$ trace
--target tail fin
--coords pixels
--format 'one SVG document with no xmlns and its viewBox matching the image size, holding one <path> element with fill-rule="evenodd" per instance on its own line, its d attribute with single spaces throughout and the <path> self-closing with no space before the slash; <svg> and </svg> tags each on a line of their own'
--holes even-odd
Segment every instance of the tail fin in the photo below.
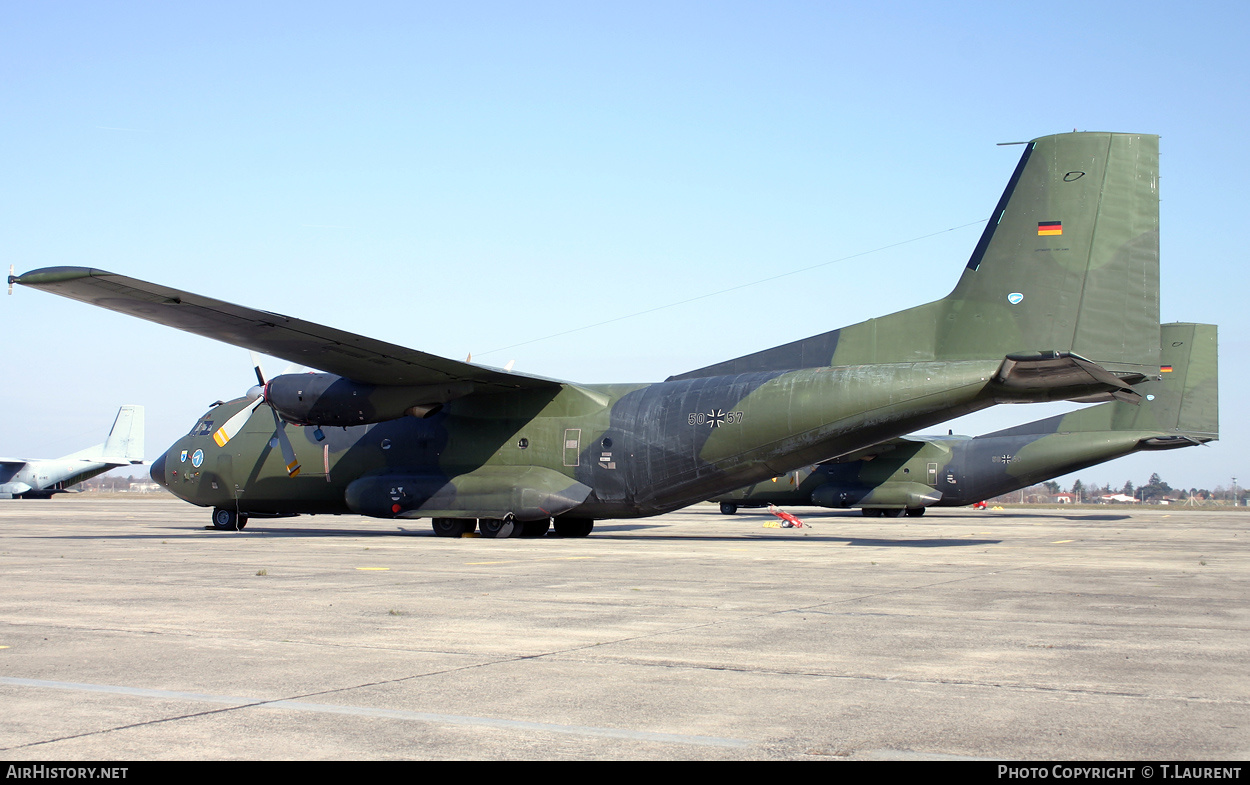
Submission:
<svg viewBox="0 0 1250 785">
<path fill-rule="evenodd" d="M 144 410 L 142 405 L 122 405 L 119 410 L 105 443 L 65 456 L 64 459 L 76 459 L 120 465 L 142 463 L 144 450 Z"/>
<path fill-rule="evenodd" d="M 677 379 L 813 367 L 939 360 L 990 359 L 1017 353 L 1058 351 L 1075 353 L 1121 375 L 1156 374 L 1159 357 L 1158 186 L 1158 136 L 1113 133 L 1071 133 L 1038 138 L 1028 144 L 955 289 L 944 299 L 673 377 Z"/>
<path fill-rule="evenodd" d="M 1146 400 L 1139 406 L 1113 406 L 1112 430 L 1170 431 L 1203 442 L 1218 439 L 1218 341 L 1216 325 L 1174 323 L 1162 326 L 1161 363 L 1160 372 L 1138 388 Z"/>
<path fill-rule="evenodd" d="M 1112 403 L 1091 407 L 996 432 L 987 436 L 1057 433 L 1120 431 L 1164 434 L 1146 438 L 1144 446 L 1158 448 L 1189 445 L 1218 439 L 1218 384 L 1217 329 L 1215 325 L 1184 323 L 1162 325 L 1161 364 L 1157 373 L 1134 388 L 1144 397 L 1140 405 Z"/>
<path fill-rule="evenodd" d="M 103 457 L 110 459 L 119 459 L 131 463 L 139 463 L 143 462 L 144 446 L 144 411 L 141 405 L 125 405 L 120 408 L 103 448 Z"/>
</svg>

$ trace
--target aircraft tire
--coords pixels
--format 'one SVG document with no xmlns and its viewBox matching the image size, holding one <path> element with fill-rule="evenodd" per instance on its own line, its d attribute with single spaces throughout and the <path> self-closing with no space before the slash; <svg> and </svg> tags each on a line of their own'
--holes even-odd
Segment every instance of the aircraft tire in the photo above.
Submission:
<svg viewBox="0 0 1250 785">
<path fill-rule="evenodd" d="M 866 517 L 876 517 L 880 515 L 881 511 L 877 509 L 873 508 L 861 508 L 861 514 Z"/>
<path fill-rule="evenodd" d="M 476 527 L 476 521 L 472 519 L 436 518 L 432 520 L 432 527 L 436 536 L 445 537 L 460 537 L 466 534 L 472 533 Z"/>
<path fill-rule="evenodd" d="M 214 529 L 221 531 L 239 531 L 243 530 L 247 523 L 247 516 L 239 513 L 237 511 L 219 507 L 214 509 L 212 516 L 212 525 Z"/>
<path fill-rule="evenodd" d="M 546 535 L 551 526 L 550 519 L 543 519 L 536 521 L 528 521 L 521 524 L 522 530 L 520 536 L 528 538 L 538 537 L 542 537 Z"/>
<path fill-rule="evenodd" d="M 736 514 L 739 505 L 729 502 L 720 502 L 720 510 L 721 514 L 728 515 Z"/>
<path fill-rule="evenodd" d="M 900 517 L 903 513 L 903 508 L 888 508 L 886 509 L 881 509 L 878 514 L 884 517 L 892 517 L 890 518 Z"/>
<path fill-rule="evenodd" d="M 482 537 L 491 538 L 504 538 L 520 536 L 523 529 L 523 523 L 510 520 L 482 518 L 478 522 L 478 531 Z"/>
<path fill-rule="evenodd" d="M 593 519 L 556 519 L 554 523 L 555 532 L 558 537 L 565 537 L 569 538 L 584 537 L 588 536 L 592 531 L 594 523 Z"/>
<path fill-rule="evenodd" d="M 905 511 L 906 515 L 913 517 L 920 517 L 925 515 L 926 509 L 925 507 L 916 507 L 914 508 L 907 508 Z"/>
</svg>

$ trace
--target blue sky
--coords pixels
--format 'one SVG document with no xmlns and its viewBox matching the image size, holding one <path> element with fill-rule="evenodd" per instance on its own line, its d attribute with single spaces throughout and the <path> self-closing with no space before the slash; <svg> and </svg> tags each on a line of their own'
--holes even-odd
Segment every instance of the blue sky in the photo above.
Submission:
<svg viewBox="0 0 1250 785">
<path fill-rule="evenodd" d="M 1212 487 L 1250 480 L 1242 402 L 1249 352 L 1241 235 L 1245 227 L 1249 12 L 1238 3 L 1052 3 L 1032 8 L 1002 3 L 351 3 L 13 3 L 0 10 L 0 172 L 0 247 L 18 272 L 53 265 L 92 266 L 310 320 L 428 351 L 583 382 L 648 381 L 935 299 L 952 288 L 1020 152 L 994 145 L 1077 128 L 1161 134 L 1162 319 L 1217 323 L 1221 341 L 1222 439 L 1215 446 L 1125 459 L 1078 473 L 1084 482 L 1141 483 L 1155 470 L 1174 486 Z M 47 458 L 98 442 L 123 402 L 147 406 L 149 454 L 154 458 L 214 400 L 243 394 L 252 379 L 247 352 L 27 289 L 0 303 L 7 346 L 0 424 L 0 454 Z M 956 433 L 981 433 L 1072 408 L 1064 405 L 997 408 L 953 423 Z"/>
</svg>

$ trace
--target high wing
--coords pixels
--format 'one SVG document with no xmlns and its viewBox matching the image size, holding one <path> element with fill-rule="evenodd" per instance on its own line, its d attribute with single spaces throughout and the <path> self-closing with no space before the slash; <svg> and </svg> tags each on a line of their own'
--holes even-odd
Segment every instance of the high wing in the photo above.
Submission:
<svg viewBox="0 0 1250 785">
<path fill-rule="evenodd" d="M 362 383 L 387 386 L 418 386 L 469 383 L 482 392 L 553 387 L 562 383 L 555 380 L 464 363 L 271 312 L 252 309 L 96 269 L 79 267 L 50 267 L 10 277 L 10 282 L 21 284 L 335 374 Z"/>
</svg>

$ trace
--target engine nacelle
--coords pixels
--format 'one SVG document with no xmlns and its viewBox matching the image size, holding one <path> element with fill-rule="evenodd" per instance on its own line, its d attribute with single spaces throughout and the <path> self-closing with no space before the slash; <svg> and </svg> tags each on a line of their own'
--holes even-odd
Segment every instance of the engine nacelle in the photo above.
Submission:
<svg viewBox="0 0 1250 785">
<path fill-rule="evenodd" d="M 336 426 L 353 426 L 392 420 L 407 416 L 426 417 L 438 411 L 445 402 L 468 394 L 474 388 L 471 383 L 461 382 L 438 385 L 410 386 L 388 386 L 359 383 L 333 374 L 313 373 L 309 374 L 284 374 L 269 380 L 265 390 L 266 402 L 287 421 L 303 425 Z"/>
</svg>

